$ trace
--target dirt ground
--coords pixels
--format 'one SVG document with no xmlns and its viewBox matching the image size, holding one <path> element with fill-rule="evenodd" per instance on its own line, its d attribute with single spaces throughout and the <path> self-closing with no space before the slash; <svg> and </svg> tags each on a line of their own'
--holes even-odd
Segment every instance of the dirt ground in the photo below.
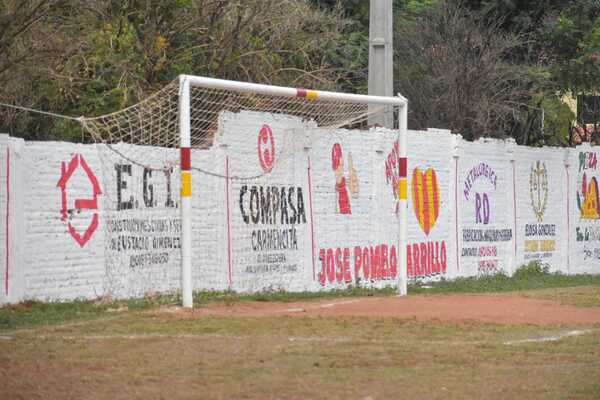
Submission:
<svg viewBox="0 0 600 400">
<path fill-rule="evenodd" d="M 216 304 L 194 309 L 193 311 L 177 310 L 181 314 L 189 317 L 216 316 L 272 316 L 279 315 L 302 316 L 355 316 L 378 317 L 394 317 L 424 322 L 428 321 L 459 322 L 474 321 L 504 324 L 531 324 L 535 325 L 578 324 L 587 325 L 600 323 L 600 307 L 586 308 L 560 304 L 554 301 L 527 298 L 522 296 L 501 294 L 495 295 L 484 295 L 470 294 L 468 295 L 444 295 L 354 298 L 297 302 L 242 302 L 229 305 L 223 304 Z"/>
<path fill-rule="evenodd" d="M 253 302 L 209 303 L 190 311 L 172 306 L 142 311 L 122 309 L 107 317 L 55 325 L 44 325 L 0 333 L 0 399 L 80 399 L 84 400 L 159 399 L 371 399 L 539 399 L 600 399 L 600 291 L 596 286 L 591 288 L 560 289 L 566 297 L 558 296 L 554 290 L 540 295 L 580 306 L 561 304 L 555 300 L 527 297 L 541 294 L 423 295 L 339 298 L 286 302 Z"/>
</svg>

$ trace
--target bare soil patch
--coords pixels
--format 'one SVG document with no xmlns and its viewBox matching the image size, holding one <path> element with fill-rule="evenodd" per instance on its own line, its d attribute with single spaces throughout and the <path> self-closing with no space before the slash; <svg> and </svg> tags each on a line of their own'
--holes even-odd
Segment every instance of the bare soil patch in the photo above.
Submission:
<svg viewBox="0 0 600 400">
<path fill-rule="evenodd" d="M 495 294 L 484 294 L 429 295 L 422 296 L 352 298 L 298 302 L 255 302 L 247 301 L 231 304 L 213 304 L 190 311 L 182 310 L 177 311 L 182 315 L 189 317 L 216 316 L 272 316 L 279 315 L 302 316 L 343 316 L 392 317 L 422 321 L 462 322 L 473 321 L 507 324 L 531 324 L 536 325 L 575 324 L 587 325 L 600 323 L 600 307 L 580 307 L 565 305 L 549 300 L 527 298 L 519 295 Z"/>
</svg>

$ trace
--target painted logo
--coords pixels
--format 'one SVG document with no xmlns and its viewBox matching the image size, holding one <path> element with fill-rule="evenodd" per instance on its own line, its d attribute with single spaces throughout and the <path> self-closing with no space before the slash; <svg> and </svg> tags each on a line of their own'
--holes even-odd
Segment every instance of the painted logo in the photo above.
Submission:
<svg viewBox="0 0 600 400">
<path fill-rule="evenodd" d="M 436 174 L 434 169 L 429 168 L 422 172 L 418 167 L 413 170 L 412 185 L 412 198 L 415 215 L 422 230 L 428 235 L 436 222 L 439 215 L 439 188 Z"/>
<path fill-rule="evenodd" d="M 272 130 L 269 125 L 265 124 L 261 128 L 258 135 L 258 156 L 260 164 L 262 168 L 265 172 L 269 172 L 273 168 L 275 160 L 275 143 L 273 134 Z"/>
<path fill-rule="evenodd" d="M 586 173 L 583 173 L 581 185 L 581 192 L 577 191 L 577 204 L 580 211 L 580 215 L 581 219 L 585 219 L 596 220 L 600 218 L 599 209 L 599 203 L 600 205 L 599 197 L 598 184 L 596 178 L 592 177 L 588 184 Z"/>
<path fill-rule="evenodd" d="M 396 201 L 395 211 L 397 215 L 399 211 L 399 185 L 400 179 L 398 166 L 399 162 L 399 143 L 396 139 L 392 148 L 385 161 L 386 181 L 387 184 L 391 184 L 393 195 Z"/>
<path fill-rule="evenodd" d="M 62 208 L 61 209 L 61 221 L 68 221 L 68 231 L 75 241 L 82 247 L 90 240 L 98 225 L 99 218 L 97 212 L 93 213 L 92 219 L 83 234 L 78 231 L 71 223 L 71 218 L 74 212 L 79 212 L 82 210 L 98 210 L 97 200 L 98 195 L 102 193 L 97 179 L 82 155 L 75 154 L 68 164 L 64 160 L 61 164 L 61 177 L 57 185 L 61 191 Z M 90 199 L 74 199 L 74 208 L 68 208 L 69 203 L 67 186 L 70 179 L 79 166 L 83 169 L 90 183 L 93 197 Z"/>
<path fill-rule="evenodd" d="M 531 166 L 530 179 L 530 199 L 532 208 L 538 222 L 542 222 L 548 202 L 548 181 L 547 170 L 544 163 L 538 160 Z"/>
<path fill-rule="evenodd" d="M 342 148 L 339 143 L 335 143 L 332 147 L 331 160 L 332 158 L 332 168 L 334 172 L 336 184 L 335 183 L 336 197 L 336 208 L 338 213 L 343 214 L 352 214 L 350 200 L 348 193 L 346 179 L 344 172 L 344 166 Z M 359 192 L 357 173 L 353 165 L 353 159 L 350 151 L 348 154 L 348 184 L 352 198 L 358 198 Z"/>
</svg>

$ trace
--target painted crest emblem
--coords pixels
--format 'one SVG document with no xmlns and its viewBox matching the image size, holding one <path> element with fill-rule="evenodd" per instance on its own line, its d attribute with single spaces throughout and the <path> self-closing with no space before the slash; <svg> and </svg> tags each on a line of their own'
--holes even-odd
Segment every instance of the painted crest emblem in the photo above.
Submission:
<svg viewBox="0 0 600 400">
<path fill-rule="evenodd" d="M 547 170 L 544 163 L 538 160 L 531 165 L 530 180 L 530 197 L 532 209 L 537 218 L 538 222 L 542 222 L 548 202 L 548 181 Z"/>
</svg>

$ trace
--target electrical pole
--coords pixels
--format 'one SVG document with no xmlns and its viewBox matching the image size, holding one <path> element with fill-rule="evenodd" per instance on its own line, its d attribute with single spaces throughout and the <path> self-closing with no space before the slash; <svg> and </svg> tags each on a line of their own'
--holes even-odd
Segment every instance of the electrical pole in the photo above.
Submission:
<svg viewBox="0 0 600 400">
<path fill-rule="evenodd" d="M 368 95 L 389 96 L 394 96 L 393 90 L 393 15 L 392 0 L 370 0 L 369 44 L 368 88 Z M 383 113 L 378 113 L 369 117 L 369 125 L 373 125 L 377 124 L 389 128 L 394 128 L 393 108 L 387 107 Z M 369 112 L 374 112 L 377 106 L 371 106 Z"/>
</svg>

